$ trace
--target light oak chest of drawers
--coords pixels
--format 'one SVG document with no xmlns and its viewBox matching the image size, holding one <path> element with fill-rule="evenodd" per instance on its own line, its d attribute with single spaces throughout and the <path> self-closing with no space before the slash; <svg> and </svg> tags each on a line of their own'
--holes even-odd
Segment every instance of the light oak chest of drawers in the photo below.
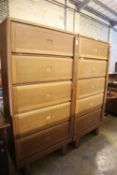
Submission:
<svg viewBox="0 0 117 175">
<path fill-rule="evenodd" d="M 53 151 L 62 148 L 64 152 L 69 143 L 74 142 L 78 145 L 80 137 L 95 129 L 99 128 L 104 108 L 106 90 L 107 74 L 109 51 L 109 43 L 98 41 L 90 38 L 59 30 L 47 27 L 10 18 L 7 18 L 1 25 L 1 46 L 3 90 L 5 113 L 13 125 L 13 140 L 15 144 L 15 153 L 17 166 L 18 168 L 30 166 L 30 163 Z"/>
<path fill-rule="evenodd" d="M 5 108 L 5 112 L 13 123 L 13 138 L 15 145 L 15 149 L 16 161 L 18 168 L 25 166 L 25 162 L 36 160 L 42 156 L 59 148 L 65 149 L 68 143 L 72 142 L 72 130 L 73 120 L 71 119 L 72 97 L 72 89 L 74 62 L 74 55 L 75 36 L 71 33 L 43 26 L 8 18 L 1 24 L 2 42 L 1 48 L 2 52 L 2 67 L 4 96 Z"/>
<path fill-rule="evenodd" d="M 76 104 L 75 112 L 75 116 L 74 135 L 74 139 L 76 142 L 76 146 L 78 146 L 79 142 L 79 140 L 82 136 L 95 129 L 97 132 L 100 125 L 104 111 L 106 89 L 108 74 L 107 76 L 108 70 L 109 49 L 109 44 L 105 42 L 100 41 L 86 37 L 79 35 L 79 45 L 77 53 L 78 54 L 77 59 L 78 59 L 77 66 L 76 71 L 77 69 L 76 78 L 76 87 L 77 85 L 76 92 L 76 101 L 75 106 Z"/>
</svg>

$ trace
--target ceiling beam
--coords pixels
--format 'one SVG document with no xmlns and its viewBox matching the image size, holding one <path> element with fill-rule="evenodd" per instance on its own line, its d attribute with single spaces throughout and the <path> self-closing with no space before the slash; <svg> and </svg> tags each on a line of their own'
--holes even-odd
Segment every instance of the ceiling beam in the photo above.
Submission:
<svg viewBox="0 0 117 175">
<path fill-rule="evenodd" d="M 115 21 L 114 21 L 109 17 L 100 12 L 93 8 L 88 6 L 85 6 L 84 9 L 89 12 L 99 17 L 104 20 L 108 21 L 111 25 L 115 23 Z M 81 2 L 78 0 L 69 0 L 70 2 L 77 6 L 79 6 Z M 92 0 L 94 1 L 96 0 Z"/>
<path fill-rule="evenodd" d="M 113 20 L 109 17 L 96 10 L 92 8 L 87 6 L 86 8 L 85 6 L 85 10 L 103 19 L 104 20 L 108 21 L 109 23 L 113 23 Z"/>
<path fill-rule="evenodd" d="M 92 0 L 84 0 L 83 2 L 79 3 L 79 5 L 77 7 L 77 11 L 79 12 L 87 6 Z"/>
<path fill-rule="evenodd" d="M 113 10 L 109 7 L 100 1 L 98 0 L 93 0 L 96 4 L 108 11 L 116 16 L 117 16 L 117 12 Z"/>
<path fill-rule="evenodd" d="M 111 24 L 112 26 L 116 26 L 117 25 L 117 21 L 112 21 Z"/>
</svg>

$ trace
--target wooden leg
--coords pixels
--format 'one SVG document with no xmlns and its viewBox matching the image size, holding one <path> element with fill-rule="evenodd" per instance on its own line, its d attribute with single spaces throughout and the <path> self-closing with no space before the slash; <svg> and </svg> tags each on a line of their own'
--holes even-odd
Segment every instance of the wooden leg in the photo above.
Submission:
<svg viewBox="0 0 117 175">
<path fill-rule="evenodd" d="M 30 164 L 26 162 L 24 169 L 24 175 L 30 175 Z"/>
<path fill-rule="evenodd" d="M 68 148 L 67 144 L 63 146 L 61 150 L 62 155 L 65 155 L 67 152 Z"/>
<path fill-rule="evenodd" d="M 108 113 L 104 113 L 104 116 L 108 116 Z"/>
<path fill-rule="evenodd" d="M 99 133 L 99 128 L 96 128 L 94 131 L 97 136 Z"/>
<path fill-rule="evenodd" d="M 79 143 L 80 139 L 78 137 L 77 140 L 75 142 L 75 148 L 78 148 L 79 147 Z"/>
</svg>

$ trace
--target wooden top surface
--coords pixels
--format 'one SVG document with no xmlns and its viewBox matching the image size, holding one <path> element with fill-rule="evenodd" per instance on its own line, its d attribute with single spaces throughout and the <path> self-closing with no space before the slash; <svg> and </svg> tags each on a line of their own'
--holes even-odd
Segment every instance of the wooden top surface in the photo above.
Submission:
<svg viewBox="0 0 117 175">
<path fill-rule="evenodd" d="M 36 26 L 39 27 L 52 30 L 67 34 L 71 35 L 75 35 L 73 36 L 78 35 L 80 37 L 88 38 L 94 40 L 104 43 L 110 46 L 110 43 L 108 42 L 97 39 L 82 35 L 78 33 L 77 34 L 72 32 L 67 31 L 63 29 L 58 29 L 58 28 L 45 25 L 40 24 L 38 23 L 25 20 L 13 18 L 14 17 L 9 17 L 7 18 L 3 21 L 3 22 L 7 20 L 14 22 L 21 23 L 28 25 Z"/>
<path fill-rule="evenodd" d="M 72 35 L 74 35 L 74 33 L 67 31 L 66 31 L 63 29 L 58 29 L 58 28 L 45 25 L 40 24 L 38 23 L 25 20 L 13 18 L 11 17 L 6 18 L 3 22 L 4 24 L 4 21 L 8 20 L 12 22 L 22 23 L 23 24 L 35 26 L 47 29 L 56 31 L 67 34 Z"/>
</svg>

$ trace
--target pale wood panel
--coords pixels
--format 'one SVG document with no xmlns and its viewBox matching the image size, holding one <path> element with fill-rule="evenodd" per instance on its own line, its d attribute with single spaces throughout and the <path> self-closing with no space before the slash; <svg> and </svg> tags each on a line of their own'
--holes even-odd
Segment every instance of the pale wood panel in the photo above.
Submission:
<svg viewBox="0 0 117 175">
<path fill-rule="evenodd" d="M 98 94 L 100 95 L 96 95 L 88 97 L 83 99 L 77 100 L 76 110 L 76 114 L 79 113 L 92 109 L 96 107 L 98 107 L 102 105 L 103 103 L 103 98 L 104 94 Z"/>
<path fill-rule="evenodd" d="M 109 45 L 106 43 L 91 39 L 86 37 L 81 37 L 80 35 L 79 40 L 79 56 L 81 57 L 92 58 L 103 59 L 107 60 L 108 58 L 108 51 Z"/>
<path fill-rule="evenodd" d="M 69 136 L 69 122 L 66 122 L 62 124 L 55 127 L 52 127 L 46 130 L 40 131 L 42 132 L 38 132 L 35 134 L 33 134 L 29 136 L 25 137 L 22 138 L 17 140 L 16 143 L 17 159 L 20 160 L 28 156 L 33 154 L 34 153 L 41 151 L 54 145 L 62 141 L 65 141 Z"/>
<path fill-rule="evenodd" d="M 12 22 L 11 25 L 11 48 L 12 52 L 17 52 L 32 53 L 36 53 L 51 54 L 60 55 L 73 56 L 73 40 L 74 36 L 70 34 L 60 32 L 49 29 L 44 29 L 46 28 L 30 25 L 16 22 Z"/>
<path fill-rule="evenodd" d="M 47 126 L 52 125 L 56 122 L 57 122 L 70 119 L 70 103 L 63 103 L 65 104 L 60 104 L 55 106 L 44 108 L 45 109 L 36 110 L 29 112 L 24 113 L 16 115 L 15 117 L 16 131 L 16 135 L 18 135 L 18 136 L 26 133 L 30 131 L 31 131 L 44 127 L 49 127 Z"/>
<path fill-rule="evenodd" d="M 51 83 L 39 84 L 29 85 L 19 86 L 13 87 L 14 103 L 14 109 L 15 113 L 19 113 L 32 110 L 34 109 L 38 109 L 43 107 L 47 107 L 47 106 L 56 104 L 69 101 L 71 100 L 71 82 L 69 81 L 67 82 Z"/>
<path fill-rule="evenodd" d="M 85 78 L 98 77 L 102 77 L 106 75 L 107 62 L 105 61 L 88 60 L 85 59 L 79 59 L 78 70 L 78 78 Z"/>
<path fill-rule="evenodd" d="M 62 58 L 53 57 L 37 56 L 22 56 L 14 55 L 16 56 L 12 56 L 12 70 L 13 82 L 14 84 L 18 83 L 37 82 L 41 82 L 55 80 L 68 80 L 72 79 L 72 64 L 73 60 L 72 59 Z"/>
<path fill-rule="evenodd" d="M 79 135 L 81 136 L 86 134 L 86 130 L 89 129 L 90 131 L 90 128 L 97 126 L 99 127 L 100 125 L 102 112 L 102 108 L 101 108 L 97 110 L 86 114 L 86 115 L 81 116 L 83 117 L 78 117 L 76 120 L 75 125 L 74 134 L 79 136 Z"/>
<path fill-rule="evenodd" d="M 105 80 L 105 78 L 93 78 L 89 79 L 83 79 L 78 81 L 77 84 L 78 84 L 77 87 L 77 98 L 83 98 L 87 96 L 89 96 L 95 94 L 104 92 Z"/>
</svg>

